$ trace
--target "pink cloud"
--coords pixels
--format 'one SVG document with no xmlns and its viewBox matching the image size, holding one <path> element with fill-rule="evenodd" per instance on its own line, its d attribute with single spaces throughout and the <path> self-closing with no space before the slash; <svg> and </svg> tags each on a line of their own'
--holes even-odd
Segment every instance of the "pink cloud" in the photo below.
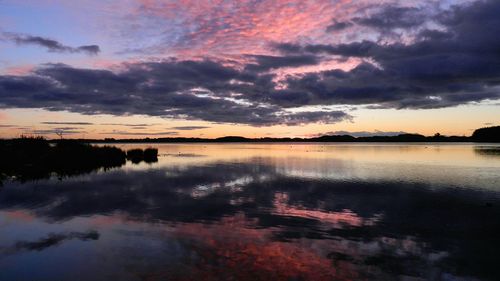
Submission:
<svg viewBox="0 0 500 281">
<path fill-rule="evenodd" d="M 8 75 L 26 75 L 30 73 L 35 67 L 34 65 L 18 65 L 20 66 L 7 67 L 3 72 Z"/>
<path fill-rule="evenodd" d="M 275 1 L 224 1 L 220 0 L 210 1 L 183 0 L 178 1 L 140 0 L 140 4 L 133 14 L 136 20 L 140 20 L 147 16 L 165 20 L 167 26 L 165 32 L 180 32 L 175 42 L 166 42 L 170 44 L 168 51 L 182 57 L 205 56 L 216 56 L 229 54 L 260 53 L 269 53 L 269 42 L 322 41 L 326 42 L 331 39 L 332 35 L 325 32 L 325 27 L 332 23 L 332 18 L 342 19 L 349 15 L 349 11 L 356 11 L 366 1 L 358 1 L 354 4 L 352 0 L 330 1 L 323 0 L 313 1 L 293 1 L 289 0 Z"/>
</svg>

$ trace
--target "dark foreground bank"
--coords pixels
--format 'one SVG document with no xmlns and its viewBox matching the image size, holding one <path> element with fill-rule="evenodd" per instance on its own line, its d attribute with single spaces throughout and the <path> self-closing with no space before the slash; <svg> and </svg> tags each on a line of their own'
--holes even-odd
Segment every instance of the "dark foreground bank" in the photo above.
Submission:
<svg viewBox="0 0 500 281">
<path fill-rule="evenodd" d="M 96 146 L 74 140 L 62 140 L 52 143 L 42 138 L 20 138 L 9 140 L 0 140 L 0 179 L 11 178 L 22 181 L 47 178 L 54 174 L 61 177 L 87 173 L 100 169 L 109 169 L 122 166 L 129 160 L 134 163 L 147 162 L 157 162 L 157 150 L 152 148 L 143 149 L 134 149 L 126 152 L 117 147 L 107 146 Z"/>
</svg>

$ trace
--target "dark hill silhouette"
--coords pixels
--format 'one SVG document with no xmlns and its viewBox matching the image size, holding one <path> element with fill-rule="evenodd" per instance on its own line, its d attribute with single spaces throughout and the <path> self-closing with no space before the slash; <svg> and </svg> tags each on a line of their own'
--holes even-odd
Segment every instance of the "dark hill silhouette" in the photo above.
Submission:
<svg viewBox="0 0 500 281">
<path fill-rule="evenodd" d="M 203 138 L 188 138 L 184 137 L 164 138 L 125 139 L 114 139 L 108 138 L 103 140 L 95 139 L 81 139 L 80 141 L 95 143 L 240 143 L 244 142 L 251 143 L 278 142 L 471 142 L 475 141 L 472 137 L 460 136 L 445 136 L 438 134 L 431 136 L 425 136 L 418 134 L 401 134 L 396 136 L 382 136 L 356 137 L 349 135 L 327 135 L 309 138 L 291 138 L 287 137 L 281 138 L 273 138 L 269 137 L 259 138 L 248 138 L 240 136 L 226 136 L 213 139 Z"/>
<path fill-rule="evenodd" d="M 329 136 L 324 136 L 313 138 L 312 140 L 320 142 L 351 142 L 356 141 L 356 138 L 352 136 L 348 135 L 327 135 Z"/>
<path fill-rule="evenodd" d="M 500 142 L 500 126 L 495 126 L 491 127 L 486 127 L 475 130 L 471 138 L 475 141 L 480 142 Z"/>
<path fill-rule="evenodd" d="M 214 141 L 217 142 L 246 142 L 250 139 L 244 137 L 238 136 L 223 136 L 225 137 L 220 137 L 215 139 Z"/>
</svg>

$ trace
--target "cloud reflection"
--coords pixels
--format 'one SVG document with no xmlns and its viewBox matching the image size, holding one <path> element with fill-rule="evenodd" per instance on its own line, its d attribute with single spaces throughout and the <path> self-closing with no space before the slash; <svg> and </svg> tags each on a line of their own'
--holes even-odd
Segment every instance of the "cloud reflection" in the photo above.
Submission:
<svg viewBox="0 0 500 281">
<path fill-rule="evenodd" d="M 274 166 L 264 162 L 227 163 L 221 162 L 208 165 L 142 170 L 118 170 L 58 182 L 46 181 L 24 184 L 10 183 L 0 193 L 0 209 L 5 211 L 26 210 L 45 221 L 61 222 L 80 217 L 104 215 L 111 219 L 117 215 L 133 223 L 174 225 L 173 233 L 179 233 L 181 241 L 189 237 L 186 250 L 197 252 L 195 271 L 189 271 L 196 276 L 219 276 L 225 275 L 269 278 L 275 274 L 284 281 L 292 276 L 314 280 L 324 280 L 329 275 L 341 279 L 369 277 L 374 267 L 379 275 L 390 274 L 407 275 L 429 278 L 426 272 L 432 268 L 442 274 L 490 276 L 495 275 L 494 245 L 499 245 L 492 234 L 500 231 L 498 206 L 486 203 L 499 194 L 471 189 L 452 189 L 445 186 L 436 187 L 421 183 L 324 180 L 284 175 Z M 344 264 L 344 269 L 329 267 L 330 262 Z M 251 264 L 241 266 L 242 258 Z M 220 271 L 220 265 L 229 269 L 225 272 Z"/>
</svg>

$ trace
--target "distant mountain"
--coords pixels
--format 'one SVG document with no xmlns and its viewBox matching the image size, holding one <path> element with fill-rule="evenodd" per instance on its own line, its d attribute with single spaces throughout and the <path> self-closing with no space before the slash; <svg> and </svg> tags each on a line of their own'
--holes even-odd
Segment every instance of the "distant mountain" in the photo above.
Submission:
<svg viewBox="0 0 500 281">
<path fill-rule="evenodd" d="M 495 126 L 491 127 L 486 127 L 475 130 L 472 136 L 473 141 L 482 142 L 500 142 L 500 126 Z"/>
<path fill-rule="evenodd" d="M 481 128 L 474 131 L 473 135 L 469 137 L 465 136 L 445 136 L 438 133 L 432 136 L 426 136 L 419 134 L 406 133 L 397 135 L 365 136 L 354 136 L 346 134 L 330 134 L 321 136 L 317 136 L 309 138 L 292 138 L 288 137 L 280 138 L 265 137 L 261 138 L 248 138 L 240 136 L 226 136 L 213 139 L 207 138 L 168 137 L 164 138 L 145 138 L 123 139 L 105 138 L 107 139 L 78 139 L 78 141 L 89 143 L 232 143 L 253 142 L 251 143 L 274 142 L 500 142 L 500 126 Z M 58 142 L 54 140 L 50 142 Z"/>
<path fill-rule="evenodd" d="M 183 137 L 161 138 L 129 139 L 107 139 L 103 140 L 95 139 L 80 139 L 80 141 L 92 143 L 245 143 L 286 142 L 469 142 L 474 141 L 471 137 L 459 136 L 444 136 L 437 134 L 434 136 L 425 136 L 418 134 L 401 134 L 396 136 L 378 136 L 356 137 L 349 135 L 327 135 L 309 138 L 272 138 L 268 137 L 260 138 L 248 138 L 240 136 L 227 136 L 213 139 L 205 138 L 187 138 Z"/>
<path fill-rule="evenodd" d="M 247 142 L 252 140 L 244 137 L 238 136 L 226 136 L 224 137 L 216 138 L 215 141 L 218 142 Z"/>
<path fill-rule="evenodd" d="M 326 142 L 351 142 L 356 141 L 356 138 L 352 136 L 348 135 L 330 135 L 326 136 L 322 136 L 310 139 L 311 141 Z"/>
</svg>

